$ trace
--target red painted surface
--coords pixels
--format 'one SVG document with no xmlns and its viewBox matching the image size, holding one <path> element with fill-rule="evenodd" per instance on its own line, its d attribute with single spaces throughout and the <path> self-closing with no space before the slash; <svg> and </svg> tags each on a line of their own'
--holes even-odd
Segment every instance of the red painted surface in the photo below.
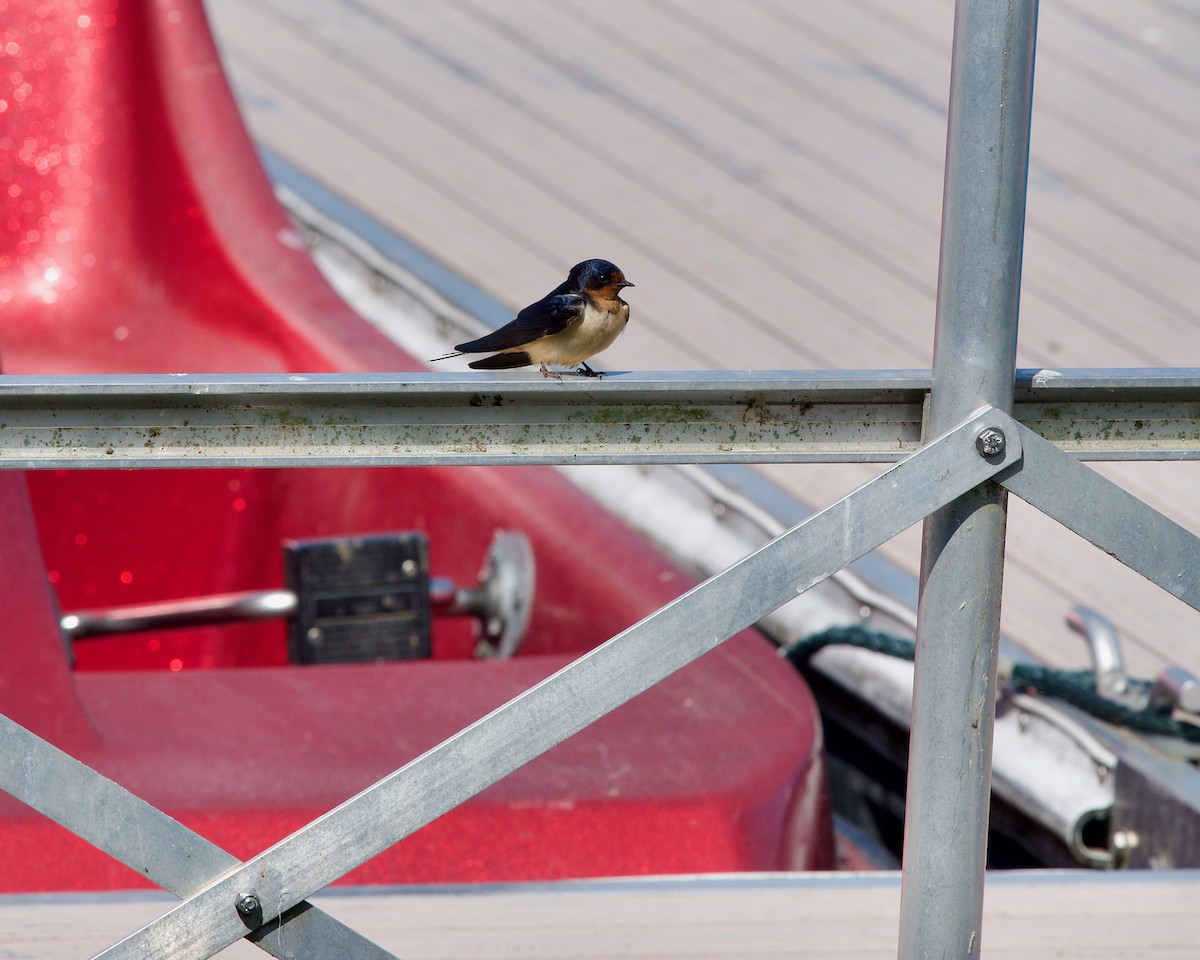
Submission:
<svg viewBox="0 0 1200 960">
<path fill-rule="evenodd" d="M 547 468 L 512 468 L 45 472 L 21 476 L 0 474 L 0 576 L 5 581 L 0 709 L 240 856 L 253 855 L 679 594 L 691 584 L 663 556 Z M 270 191 L 233 105 L 198 3 L 9 2 L 0 23 L 4 87 L 0 89 L 0 181 L 6 190 L 0 249 L 0 357 L 7 373 L 415 370 L 421 366 L 356 317 L 323 283 Z M 747 632 L 355 872 L 346 882 L 384 883 L 529 879 L 648 873 L 829 867 L 831 840 L 815 708 L 801 680 L 755 633 Z M 282 625 L 261 624 L 167 632 L 76 644 L 72 670 L 57 627 L 55 604 L 72 609 L 276 586 L 281 580 L 281 540 L 413 528 L 428 532 L 434 573 L 470 583 L 496 528 L 523 530 L 532 540 L 539 569 L 537 608 L 521 655 L 508 662 L 472 662 L 468 625 L 439 620 L 430 662 L 344 667 L 288 667 Z M 144 885 L 145 881 L 10 799 L 0 797 L 0 891 L 102 889 Z"/>
</svg>

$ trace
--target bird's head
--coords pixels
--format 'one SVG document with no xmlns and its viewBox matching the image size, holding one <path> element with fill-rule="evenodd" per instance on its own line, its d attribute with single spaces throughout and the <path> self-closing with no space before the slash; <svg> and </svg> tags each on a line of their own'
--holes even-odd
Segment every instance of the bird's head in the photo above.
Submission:
<svg viewBox="0 0 1200 960">
<path fill-rule="evenodd" d="M 635 286 L 625 278 L 623 273 L 614 263 L 601 259 L 591 259 L 577 264 L 571 269 L 568 280 L 587 293 L 604 297 L 615 296 L 622 288 Z"/>
</svg>

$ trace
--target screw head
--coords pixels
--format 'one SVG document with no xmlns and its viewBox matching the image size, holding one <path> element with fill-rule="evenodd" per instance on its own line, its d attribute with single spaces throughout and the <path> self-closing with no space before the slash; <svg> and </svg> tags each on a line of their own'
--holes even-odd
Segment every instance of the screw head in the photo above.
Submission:
<svg viewBox="0 0 1200 960">
<path fill-rule="evenodd" d="M 985 428 L 977 435 L 976 442 L 977 450 L 982 457 L 994 457 L 1003 453 L 1006 445 L 1006 438 L 1001 430 L 994 428 Z"/>
</svg>

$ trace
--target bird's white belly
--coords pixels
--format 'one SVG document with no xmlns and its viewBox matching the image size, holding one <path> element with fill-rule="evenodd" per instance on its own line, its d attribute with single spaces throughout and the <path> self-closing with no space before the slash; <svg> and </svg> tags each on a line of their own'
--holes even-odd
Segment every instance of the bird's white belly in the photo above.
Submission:
<svg viewBox="0 0 1200 960">
<path fill-rule="evenodd" d="M 610 346 L 626 326 L 629 315 L 629 306 L 623 302 L 609 311 L 590 306 L 586 308 L 582 320 L 564 330 L 531 343 L 525 348 L 533 363 L 555 364 L 571 366 L 579 364 Z"/>
</svg>

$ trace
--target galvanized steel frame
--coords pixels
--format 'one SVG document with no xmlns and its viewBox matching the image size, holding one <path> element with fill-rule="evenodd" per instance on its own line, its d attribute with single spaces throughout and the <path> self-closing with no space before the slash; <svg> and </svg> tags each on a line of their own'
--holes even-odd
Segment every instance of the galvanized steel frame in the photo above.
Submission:
<svg viewBox="0 0 1200 960">
<path fill-rule="evenodd" d="M 111 959 L 166 955 L 182 960 L 201 960 L 245 935 L 246 926 L 233 907 L 246 896 L 263 906 L 265 918 L 318 890 L 622 704 L 964 492 L 1020 461 L 1019 425 L 993 408 L 983 408 L 963 423 L 839 501 L 584 656 L 221 879 L 99 956 Z M 997 456 L 983 457 L 976 450 L 976 437 L 987 428 L 1011 432 L 1012 441 Z"/>
<path fill-rule="evenodd" d="M 1018 495 L 1200 610 L 1200 539 L 1084 466 L 1078 459 L 1195 459 L 1200 451 L 1200 371 L 1013 371 L 1037 0 L 957 0 L 936 350 L 933 374 L 891 373 L 622 374 L 603 381 L 455 375 L 212 377 L 0 378 L 0 468 L 501 463 L 900 461 L 885 473 L 254 859 L 241 864 L 10 721 L 0 724 L 0 785 L 187 899 L 100 957 L 205 957 L 246 935 L 271 950 L 273 932 L 286 935 L 288 955 L 388 956 L 305 904 L 305 897 L 692 660 L 915 521 L 927 519 L 914 714 L 910 804 L 900 936 L 900 956 L 978 955 L 1005 489 Z M 157 837 L 150 851 L 133 850 L 112 818 L 131 817 Z M 932 830 L 951 819 L 962 829 L 949 845 Z M 103 798 L 81 808 L 63 796 Z"/>
<path fill-rule="evenodd" d="M 293 956 L 323 954 L 298 952 L 309 924 L 310 947 L 335 945 L 348 957 L 388 956 L 306 905 L 302 899 L 696 657 L 932 511 L 991 477 L 1200 609 L 1200 572 L 1181 563 L 1184 556 L 1200 554 L 1200 540 L 993 407 L 985 409 L 856 491 L 426 755 L 253 860 L 242 865 L 112 783 L 7 721 L 1 729 L 7 738 L 0 786 L 189 900 L 101 956 L 117 957 L 167 952 L 174 956 L 206 956 L 246 934 L 268 950 L 284 942 Z M 990 458 L 981 454 L 979 436 L 987 430 L 1000 430 L 1007 442 Z M 1171 544 L 1165 553 L 1140 538 L 1124 544 L 1120 529 L 1154 529 L 1156 542 Z M 111 825 L 134 821 L 144 826 L 135 851 Z M 189 861 L 187 878 L 171 876 L 170 856 Z M 257 906 L 250 925 L 236 907 L 249 897 Z M 105 798 L 82 805 L 62 803 L 63 796 Z M 163 841 L 143 845 L 152 831 Z"/>
</svg>

